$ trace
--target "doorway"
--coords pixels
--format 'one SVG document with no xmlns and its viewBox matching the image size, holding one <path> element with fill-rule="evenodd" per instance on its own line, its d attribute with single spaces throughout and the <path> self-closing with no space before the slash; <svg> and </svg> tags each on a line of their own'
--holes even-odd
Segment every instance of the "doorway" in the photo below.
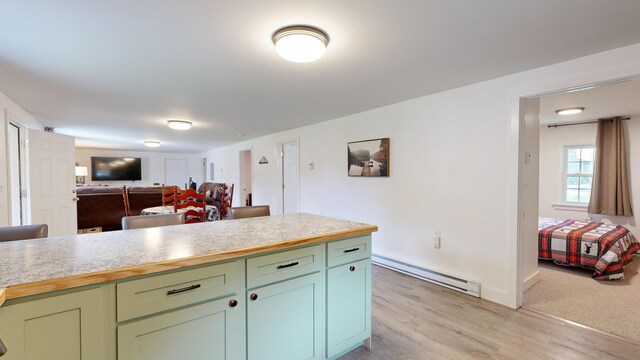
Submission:
<svg viewBox="0 0 640 360">
<path fill-rule="evenodd" d="M 299 151 L 297 140 L 293 140 L 277 144 L 276 150 L 278 155 L 277 167 L 279 182 L 280 195 L 278 200 L 281 214 L 297 213 L 299 210 Z"/>
<path fill-rule="evenodd" d="M 640 183 L 637 176 L 640 172 L 637 160 L 640 156 L 640 112 L 636 99 L 640 93 L 640 79 L 628 78 L 583 87 L 579 90 L 562 90 L 529 97 L 520 101 L 521 127 L 525 130 L 521 140 L 523 152 L 522 172 L 523 176 L 520 182 L 520 205 L 524 215 L 520 220 L 522 305 L 526 310 L 552 316 L 634 341 L 640 341 L 640 336 L 632 325 L 640 323 L 640 316 L 625 311 L 640 292 L 640 254 L 629 254 L 634 260 L 623 269 L 624 278 L 615 280 L 594 280 L 595 269 L 589 264 L 603 257 L 614 264 L 615 260 L 606 249 L 608 243 L 605 237 L 596 237 L 596 234 L 619 233 L 619 227 L 624 227 L 637 237 L 640 232 L 638 215 L 626 216 L 597 215 L 587 212 L 596 162 L 596 142 L 598 122 L 604 119 L 621 118 L 626 140 L 627 165 L 632 207 L 640 202 Z M 566 108 L 582 109 L 573 115 L 564 117 L 557 113 Z M 572 233 L 571 239 L 560 236 L 568 230 Z M 567 253 L 574 254 L 571 261 L 563 261 Z M 588 237 L 580 236 L 587 228 L 591 229 Z M 623 243 L 621 234 L 616 242 Z M 591 249 L 598 243 L 596 253 Z M 616 271 L 612 279 L 620 276 Z M 624 254 L 626 243 L 621 248 Z M 573 244 L 579 244 L 576 251 Z"/>
<path fill-rule="evenodd" d="M 7 134 L 7 146 L 9 181 L 10 225 L 17 226 L 25 224 L 23 213 L 24 206 L 23 188 L 23 168 L 24 156 L 21 145 L 22 133 L 21 128 L 17 125 L 9 122 Z"/>
<path fill-rule="evenodd" d="M 240 206 L 252 206 L 252 149 L 239 151 L 239 159 L 240 193 Z"/>
</svg>

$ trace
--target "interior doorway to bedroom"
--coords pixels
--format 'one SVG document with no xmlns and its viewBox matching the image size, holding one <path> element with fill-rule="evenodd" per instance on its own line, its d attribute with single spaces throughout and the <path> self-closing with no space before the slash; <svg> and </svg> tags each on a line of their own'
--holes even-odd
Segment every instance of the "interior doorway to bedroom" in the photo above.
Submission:
<svg viewBox="0 0 640 360">
<path fill-rule="evenodd" d="M 640 314 L 627 309 L 634 308 L 640 293 L 640 256 L 632 251 L 623 254 L 633 241 L 625 231 L 640 237 L 640 100 L 640 80 L 636 78 L 597 86 L 586 87 L 578 91 L 564 91 L 522 100 L 521 107 L 524 117 L 524 144 L 523 193 L 524 205 L 523 234 L 523 309 L 563 319 L 636 342 L 640 342 Z M 618 118 L 623 134 L 619 149 L 624 151 L 626 162 L 624 166 L 628 180 L 628 198 L 633 212 L 632 216 L 618 216 L 589 213 L 588 208 L 593 189 L 599 188 L 596 171 L 597 163 L 606 163 L 600 157 L 596 146 L 599 120 L 613 123 L 613 118 Z M 617 253 L 621 263 L 633 260 L 624 267 L 607 266 L 603 259 L 615 265 Z M 563 116 L 559 110 L 576 108 L 573 114 Z M 603 277 L 618 280 L 595 280 Z M 567 266 L 570 259 L 574 266 Z"/>
</svg>

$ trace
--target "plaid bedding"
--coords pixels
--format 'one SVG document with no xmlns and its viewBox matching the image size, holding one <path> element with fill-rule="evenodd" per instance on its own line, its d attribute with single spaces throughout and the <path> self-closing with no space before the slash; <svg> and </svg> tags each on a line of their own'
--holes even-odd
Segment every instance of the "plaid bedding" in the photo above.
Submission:
<svg viewBox="0 0 640 360">
<path fill-rule="evenodd" d="M 612 280 L 624 278 L 623 267 L 633 260 L 632 255 L 640 249 L 640 243 L 624 226 L 594 222 L 584 222 L 568 219 L 550 219 L 539 223 L 539 259 L 551 259 L 558 264 L 562 265 L 582 267 L 594 270 L 593 278 L 597 280 Z"/>
</svg>

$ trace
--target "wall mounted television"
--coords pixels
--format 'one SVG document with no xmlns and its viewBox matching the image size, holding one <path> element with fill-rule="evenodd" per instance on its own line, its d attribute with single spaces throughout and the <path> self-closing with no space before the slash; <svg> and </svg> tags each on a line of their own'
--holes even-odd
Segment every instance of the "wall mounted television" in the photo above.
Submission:
<svg viewBox="0 0 640 360">
<path fill-rule="evenodd" d="M 128 181 L 141 180 L 142 176 L 141 165 L 141 158 L 127 157 L 91 157 L 91 181 Z"/>
</svg>

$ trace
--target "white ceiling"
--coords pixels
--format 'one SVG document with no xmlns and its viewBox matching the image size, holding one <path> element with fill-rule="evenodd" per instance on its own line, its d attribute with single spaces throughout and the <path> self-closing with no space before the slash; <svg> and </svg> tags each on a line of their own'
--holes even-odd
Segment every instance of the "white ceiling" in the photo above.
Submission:
<svg viewBox="0 0 640 360">
<path fill-rule="evenodd" d="M 380 0 L 269 1 L 81 0 L 3 0 L 0 6 L 0 90 L 48 126 L 55 127 L 57 132 L 76 136 L 78 146 L 127 149 L 142 149 L 143 140 L 161 140 L 159 151 L 197 152 L 280 131 L 346 115 L 460 86 L 640 42 L 640 1 L 564 0 L 429 0 L 384 1 Z M 332 38 L 324 58 L 312 64 L 289 63 L 277 56 L 269 37 L 277 28 L 294 24 L 309 24 L 322 28 Z M 175 118 L 194 121 L 194 128 L 187 132 L 170 131 L 164 121 Z"/>
<path fill-rule="evenodd" d="M 593 121 L 602 118 L 608 118 L 616 116 L 623 116 L 636 115 L 640 114 L 640 78 L 635 80 L 593 88 L 588 90 L 550 95 L 541 97 L 540 106 L 540 124 L 545 125 L 578 122 Z M 582 113 L 574 115 L 565 116 L 557 115 L 555 111 L 561 109 L 570 108 L 572 107 L 584 107 L 585 109 Z"/>
</svg>

